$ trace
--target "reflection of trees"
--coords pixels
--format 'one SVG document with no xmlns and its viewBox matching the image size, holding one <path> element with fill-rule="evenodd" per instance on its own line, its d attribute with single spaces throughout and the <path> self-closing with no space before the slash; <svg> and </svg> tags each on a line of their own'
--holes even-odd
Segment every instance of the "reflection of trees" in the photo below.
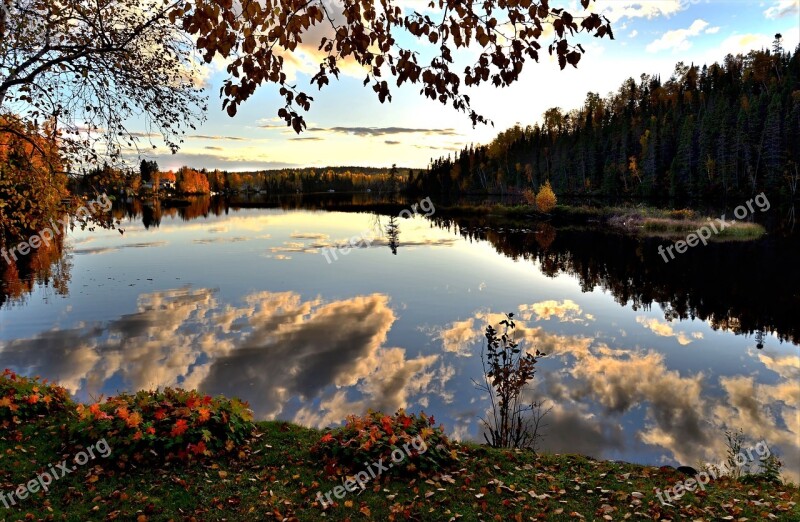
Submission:
<svg viewBox="0 0 800 522">
<path fill-rule="evenodd" d="M 392 203 L 389 197 L 380 197 L 370 194 L 355 193 L 351 194 L 297 195 L 275 197 L 243 197 L 239 199 L 230 199 L 215 197 L 191 197 L 184 199 L 129 199 L 116 202 L 108 219 L 103 222 L 96 220 L 92 224 L 108 227 L 119 221 L 140 219 L 146 228 L 159 227 L 164 218 L 179 218 L 185 221 L 204 218 L 210 215 L 219 216 L 243 208 L 275 208 L 304 210 L 318 210 L 333 209 L 350 212 L 374 211 L 378 217 L 379 213 L 396 215 L 403 207 L 404 202 Z M 9 300 L 17 300 L 32 292 L 37 284 L 52 286 L 59 295 L 68 294 L 69 265 L 62 256 L 63 238 L 59 235 L 49 249 L 43 246 L 12 266 L 8 265 L 0 258 L 0 276 L 2 283 L 0 290 L 0 307 Z"/>
<path fill-rule="evenodd" d="M 648 308 L 652 302 L 660 303 L 668 319 L 696 317 L 710 322 L 713 327 L 749 334 L 761 330 L 777 333 L 781 339 L 800 343 L 800 324 L 795 313 L 800 306 L 800 273 L 795 266 L 799 248 L 792 240 L 765 240 L 752 242 L 716 243 L 698 247 L 666 264 L 657 253 L 658 240 L 637 238 L 607 232 L 601 229 L 561 229 L 547 249 L 546 234 L 529 223 L 523 225 L 534 230 L 520 228 L 501 233 L 491 229 L 493 223 L 487 218 L 449 219 L 437 214 L 433 220 L 441 228 L 452 229 L 468 240 L 481 240 L 490 242 L 498 252 L 511 258 L 537 261 L 545 275 L 570 274 L 578 278 L 584 292 L 599 287 L 609 291 L 621 305 L 632 303 L 634 308 Z"/>
<path fill-rule="evenodd" d="M 71 266 L 68 259 L 63 255 L 63 235 L 58 235 L 48 244 L 42 243 L 39 249 L 33 250 L 29 255 L 7 264 L 4 259 L 0 259 L 0 307 L 7 303 L 21 302 L 25 296 L 33 291 L 36 285 L 53 288 L 57 295 L 67 295 Z"/>
<path fill-rule="evenodd" d="M 227 198 L 215 198 L 224 204 L 226 208 L 234 209 L 245 208 L 280 208 L 284 210 L 332 210 L 344 212 L 355 212 L 374 211 L 389 215 L 397 215 L 399 211 L 407 207 L 407 203 L 402 197 L 373 193 L 338 193 L 326 194 L 304 194 L 275 196 L 243 195 L 238 195 Z"/>
<path fill-rule="evenodd" d="M 385 231 L 390 249 L 393 255 L 397 255 L 397 250 L 399 246 L 399 227 L 396 221 L 396 217 L 391 215 L 389 222 L 386 227 Z"/>
<path fill-rule="evenodd" d="M 555 239 L 556 235 L 556 229 L 551 225 L 547 223 L 542 223 L 537 226 L 536 233 L 535 237 L 538 245 L 544 250 L 548 249 Z"/>
<path fill-rule="evenodd" d="M 142 220 L 143 224 L 146 229 L 159 226 L 162 218 L 161 205 L 160 201 L 156 199 L 151 201 L 149 204 L 142 205 Z"/>
<path fill-rule="evenodd" d="M 257 208 L 261 209 L 278 208 L 285 210 L 332 210 L 344 212 L 358 212 L 371 211 L 378 214 L 395 215 L 408 207 L 407 202 L 396 196 L 359 193 L 341 194 L 326 194 L 267 196 L 242 194 L 228 198 L 203 196 L 180 199 L 145 200 L 133 199 L 114 206 L 113 213 L 115 219 L 141 219 L 146 227 L 158 227 L 164 217 L 179 217 L 186 221 L 206 217 L 210 215 L 219 216 L 229 212 L 247 208 Z"/>
<path fill-rule="evenodd" d="M 668 319 L 695 317 L 708 321 L 715 327 L 742 333 L 751 333 L 762 329 L 768 332 L 777 331 L 781 338 L 799 342 L 800 326 L 794 311 L 800 306 L 800 273 L 795 266 L 799 248 L 790 240 L 769 239 L 757 242 L 714 244 L 695 248 L 666 265 L 657 253 L 657 241 L 623 236 L 598 230 L 557 230 L 548 224 L 503 224 L 506 232 L 495 231 L 497 222 L 485 216 L 457 219 L 446 218 L 437 213 L 433 219 L 438 227 L 455 230 L 466 239 L 490 241 L 497 251 L 511 258 L 537 261 L 545 275 L 568 273 L 577 276 L 584 292 L 599 287 L 609 290 L 622 305 L 631 302 L 635 308 L 645 308 L 655 301 L 662 306 Z M 141 219 L 146 226 L 157 226 L 164 216 L 189 220 L 213 215 L 218 216 L 240 208 L 274 208 L 360 212 L 371 210 L 377 215 L 396 215 L 406 207 L 405 202 L 391 203 L 388 198 L 367 194 L 327 194 L 319 196 L 302 195 L 267 198 L 226 199 L 206 197 L 158 201 L 148 205 L 134 199 L 114 207 L 114 219 Z M 46 259 L 52 265 L 60 259 L 61 246 L 55 251 L 40 250 L 30 266 L 2 267 L 3 286 L 0 304 L 9 297 L 19 297 L 32 290 L 35 282 L 54 285 L 56 291 L 65 293 L 69 277 L 66 264 L 44 268 Z M 393 254 L 397 251 L 399 231 L 393 219 L 385 229 Z M 395 235 L 389 234 L 393 222 Z"/>
</svg>

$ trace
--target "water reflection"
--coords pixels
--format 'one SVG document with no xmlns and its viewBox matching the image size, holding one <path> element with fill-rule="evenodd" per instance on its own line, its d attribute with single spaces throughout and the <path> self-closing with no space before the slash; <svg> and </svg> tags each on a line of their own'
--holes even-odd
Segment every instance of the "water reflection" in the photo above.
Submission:
<svg viewBox="0 0 800 522">
<path fill-rule="evenodd" d="M 123 390 L 132 390 L 168 386 L 194 387 L 208 393 L 245 397 L 250 400 L 258 418 L 295 417 L 304 423 L 319 426 L 340 422 L 347 415 L 370 407 L 391 411 L 408 406 L 409 396 L 430 393 L 436 370 L 431 368 L 440 358 L 436 355 L 407 358 L 405 349 L 385 346 L 386 335 L 396 319 L 387 295 L 375 294 L 326 303 L 319 299 L 305 301 L 295 292 L 259 292 L 243 297 L 243 307 L 220 303 L 215 290 L 182 288 L 140 295 L 135 312 L 105 323 L 84 324 L 74 328 L 45 331 L 29 339 L 19 339 L 0 344 L 3 365 L 50 377 L 65 386 L 72 393 L 84 399 Z M 319 400 L 318 406 L 308 407 L 307 402 Z"/>
<path fill-rule="evenodd" d="M 666 265 L 656 253 L 657 242 L 624 236 L 596 228 L 563 227 L 560 231 L 548 223 L 505 222 L 493 217 L 450 218 L 441 210 L 431 217 L 434 224 L 469 241 L 486 241 L 508 258 L 534 261 L 546 275 L 565 273 L 578 277 L 585 292 L 598 287 L 610 291 L 622 306 L 632 301 L 634 307 L 648 309 L 653 301 L 662 306 L 667 320 L 697 317 L 710 322 L 714 327 L 740 333 L 774 332 L 783 340 L 800 343 L 800 324 L 794 311 L 800 307 L 800 272 L 794 268 L 800 253 L 799 240 L 770 238 L 755 242 L 716 244 L 693 250 Z M 234 215 L 246 208 L 321 209 L 333 207 L 346 212 L 374 211 L 373 224 L 361 233 L 375 231 L 372 243 L 358 242 L 356 248 L 385 247 L 396 255 L 399 247 L 455 245 L 456 237 L 432 239 L 398 239 L 403 221 L 395 217 L 405 204 L 365 194 L 315 196 L 289 196 L 280 198 L 226 201 L 220 198 L 192 198 L 187 200 L 145 202 L 133 200 L 117 205 L 113 210 L 114 219 L 141 223 L 146 230 L 159 226 L 163 219 L 187 221 Z M 3 266 L 0 307 L 10 299 L 20 299 L 34 288 L 36 282 L 52 285 L 58 294 L 66 294 L 70 266 L 62 259 L 63 247 L 60 243 L 49 251 L 40 250 L 39 256 L 13 267 Z M 293 253 L 319 254 L 323 248 L 339 249 L 352 247 L 350 238 L 309 231 L 302 237 L 293 236 L 269 249 L 275 260 L 290 260 Z M 108 253 L 111 249 L 156 246 L 161 242 L 141 242 L 136 244 L 90 247 L 76 245 L 75 254 Z M 193 239 L 198 244 L 243 242 L 254 239 L 251 234 L 235 237 L 205 237 Z M 391 216 L 387 225 L 380 224 L 381 213 Z"/>
<path fill-rule="evenodd" d="M 407 360 L 405 349 L 385 347 L 386 335 L 396 318 L 386 295 L 376 294 L 327 303 L 320 300 L 302 301 L 293 293 L 277 294 L 264 293 L 247 296 L 248 307 L 227 311 L 225 318 L 226 324 L 246 323 L 251 330 L 238 340 L 236 349 L 213 362 L 200 386 L 209 392 L 234 393 L 258 398 L 254 407 L 260 416 L 270 419 L 281 414 L 298 417 L 306 424 L 323 425 L 340 421 L 351 412 L 364 410 L 366 406 L 392 411 L 407 405 L 409 393 L 419 394 L 425 391 L 419 382 L 420 373 L 427 371 L 439 358 L 433 355 Z M 283 411 L 295 403 L 305 406 L 294 412 Z M 317 399 L 321 402 L 312 409 L 306 404 Z"/>
<path fill-rule="evenodd" d="M 50 242 L 44 243 L 37 249 L 33 249 L 29 256 L 18 256 L 17 260 L 8 255 L 8 260 L 0 258 L 0 307 L 16 304 L 23 304 L 27 295 L 34 291 L 35 287 L 50 288 L 56 295 L 67 296 L 70 279 L 71 262 L 64 256 L 64 235 L 58 234 Z"/>
<path fill-rule="evenodd" d="M 376 293 L 338 300 L 304 299 L 296 292 L 256 292 L 244 296 L 239 304 L 220 302 L 218 290 L 185 287 L 139 295 L 135 311 L 106 322 L 84 323 L 65 329 L 55 328 L 0 344 L 1 365 L 55 379 L 81 399 L 128 390 L 166 386 L 181 386 L 248 399 L 260 419 L 284 418 L 315 427 L 340 423 L 347 415 L 371 408 L 392 411 L 400 407 L 427 408 L 435 396 L 438 406 L 433 412 L 451 427 L 451 436 L 479 439 L 476 416 L 485 412 L 486 404 L 467 381 L 477 375 L 484 325 L 500 323 L 503 314 L 479 309 L 471 317 L 427 330 L 433 349 L 411 357 L 407 348 L 387 345 L 387 336 L 398 318 L 388 295 Z M 688 464 L 725 455 L 723 429 L 741 427 L 752 437 L 764 438 L 784 455 L 790 477 L 799 475 L 800 427 L 798 420 L 800 365 L 797 355 L 768 348 L 748 354 L 750 369 L 737 375 L 696 369 L 679 371 L 664 351 L 608 341 L 608 331 L 596 335 L 597 319 L 570 299 L 519 304 L 516 334 L 523 347 L 546 351 L 531 398 L 546 398 L 553 407 L 542 448 L 554 452 L 578 452 L 599 456 L 621 456 L 641 452 Z M 702 339 L 701 333 L 643 320 L 638 315 L 634 324 L 683 346 L 685 339 Z M 562 334 L 558 325 L 578 331 Z"/>
<path fill-rule="evenodd" d="M 545 449 L 644 462 L 695 464 L 699 457 L 718 460 L 724 455 L 722 429 L 741 427 L 754 438 L 764 437 L 785 456 L 791 477 L 800 476 L 799 361 L 796 347 L 780 341 L 796 339 L 799 327 L 792 304 L 798 299 L 793 243 L 769 239 L 755 244 L 710 245 L 665 266 L 650 243 L 597 230 L 560 228 L 544 224 L 449 219 L 437 213 L 434 223 L 418 218 L 394 221 L 403 234 L 395 257 L 389 237 L 381 237 L 328 265 L 320 250 L 349 244 L 348 238 L 374 228 L 385 231 L 387 220 L 361 212 L 314 212 L 216 207 L 211 204 L 153 210 L 153 221 L 145 224 L 144 211 L 123 220 L 124 236 L 114 231 L 73 234 L 65 262 L 72 262 L 72 294 L 59 300 L 30 299 L 24 306 L 4 308 L 0 317 L 0 366 L 60 381 L 81 399 L 126 390 L 176 385 L 243 397 L 251 402 L 259 418 L 280 418 L 323 427 L 370 407 L 391 411 L 401 406 L 434 413 L 454 437 L 480 439 L 477 420 L 487 405 L 471 381 L 480 376 L 480 350 L 485 326 L 514 310 L 525 346 L 548 352 L 537 377 L 536 397 L 552 401 Z M 762 331 L 763 349 L 737 334 Z M 23 291 L 43 292 L 35 283 Z"/>
<path fill-rule="evenodd" d="M 389 222 L 386 226 L 385 234 L 387 239 L 388 244 L 393 255 L 397 255 L 397 251 L 399 246 L 399 226 L 397 223 L 397 219 L 395 216 L 391 216 Z"/>
<path fill-rule="evenodd" d="M 432 218 L 437 225 L 453 231 L 468 240 L 489 242 L 498 252 L 512 259 L 533 261 L 542 272 L 554 277 L 564 272 L 579 278 L 582 290 L 588 292 L 597 287 L 610 291 L 620 305 L 631 303 L 635 309 L 649 309 L 652 303 L 660 304 L 666 320 L 697 318 L 708 321 L 714 328 L 749 334 L 763 331 L 776 334 L 782 340 L 800 343 L 800 325 L 796 312 L 800 307 L 800 272 L 796 268 L 796 261 L 800 256 L 800 242 L 796 239 L 769 239 L 739 243 L 711 243 L 703 248 L 695 249 L 665 265 L 657 253 L 658 240 L 631 237 L 598 228 L 566 228 L 556 233 L 547 223 L 534 230 L 523 229 L 519 223 L 498 223 L 486 218 L 455 219 L 435 214 Z"/>
<path fill-rule="evenodd" d="M 678 371 L 668 361 L 668 356 L 651 348 L 613 346 L 595 336 L 583 334 L 563 335 L 537 324 L 543 320 L 583 324 L 591 328 L 592 318 L 572 301 L 549 301 L 519 306 L 516 334 L 523 347 L 545 351 L 548 355 L 539 367 L 538 384 L 528 400 L 546 398 L 554 408 L 547 418 L 549 436 L 543 441 L 542 449 L 561 453 L 578 451 L 591 455 L 615 455 L 660 447 L 667 461 L 693 465 L 700 461 L 717 461 L 726 454 L 723 433 L 726 428 L 741 428 L 754 440 L 766 439 L 785 462 L 787 475 L 796 479 L 800 473 L 800 362 L 796 352 L 767 349 L 748 353 L 755 363 L 746 375 L 724 375 L 713 370 Z M 484 327 L 488 324 L 498 325 L 504 314 L 479 311 L 467 320 L 456 321 L 432 334 L 441 341 L 444 352 L 470 357 L 479 350 Z M 702 332 L 676 333 L 667 325 L 679 344 L 690 338 L 702 339 Z M 640 320 L 636 321 L 652 331 L 652 323 Z M 666 335 L 664 324 L 660 323 L 657 335 Z M 634 425 L 635 438 L 630 437 Z"/>
</svg>

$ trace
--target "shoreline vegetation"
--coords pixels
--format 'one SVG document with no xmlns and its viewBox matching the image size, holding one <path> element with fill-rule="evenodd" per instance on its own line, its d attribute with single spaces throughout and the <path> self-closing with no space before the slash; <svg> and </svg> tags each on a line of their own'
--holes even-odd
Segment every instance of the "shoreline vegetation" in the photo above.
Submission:
<svg viewBox="0 0 800 522">
<path fill-rule="evenodd" d="M 516 204 L 502 203 L 436 204 L 437 217 L 460 218 L 485 217 L 496 219 L 499 224 L 517 225 L 522 228 L 538 223 L 547 223 L 553 226 L 603 226 L 632 236 L 670 240 L 683 238 L 687 234 L 707 225 L 709 221 L 720 216 L 706 216 L 695 210 L 687 209 L 668 209 L 642 205 L 617 205 L 557 204 L 547 213 L 539 211 L 535 204 L 522 203 Z M 756 222 L 737 221 L 729 222 L 725 228 L 712 236 L 708 242 L 748 241 L 758 239 L 767 234 L 765 227 Z M 362 202 L 334 203 L 324 207 L 332 211 L 351 212 L 370 211 L 383 214 L 394 215 L 405 208 L 401 197 L 395 202 L 366 200 Z M 260 206 L 258 200 L 253 204 L 237 200 L 237 206 Z M 317 193 L 301 195 L 305 197 L 324 197 L 330 194 Z M 360 194 L 359 192 L 336 193 L 335 197 Z M 177 198 L 169 201 L 187 205 L 188 201 Z M 293 193 L 277 197 L 294 197 Z"/>
<path fill-rule="evenodd" d="M 672 210 L 641 206 L 616 206 L 558 205 L 548 214 L 538 213 L 534 207 L 527 205 L 475 205 L 437 206 L 437 211 L 453 217 L 484 216 L 493 216 L 514 221 L 521 221 L 536 218 L 556 226 L 563 225 L 604 225 L 621 232 L 644 237 L 668 239 L 680 239 L 688 233 L 706 225 L 711 216 L 702 216 L 696 211 L 688 209 Z M 708 240 L 715 242 L 755 240 L 766 234 L 766 229 L 758 223 L 736 221 Z"/>
<path fill-rule="evenodd" d="M 607 226 L 617 231 L 641 237 L 658 238 L 668 240 L 679 239 L 707 224 L 718 216 L 704 216 L 700 212 L 688 208 L 668 209 L 641 204 L 625 205 L 555 204 L 549 212 L 541 212 L 535 203 L 527 203 L 520 197 L 521 204 L 504 203 L 437 204 L 437 212 L 452 218 L 481 216 L 506 220 L 519 225 L 543 222 L 556 226 L 579 225 Z M 725 228 L 712 236 L 708 242 L 746 241 L 758 239 L 768 233 L 764 227 L 756 222 L 738 221 L 729 222 Z M 397 202 L 365 201 L 361 203 L 332 203 L 328 209 L 336 211 L 372 211 L 380 213 L 394 214 L 405 208 L 399 197 Z M 171 206 L 189 206 L 191 199 L 179 196 L 164 196 L 161 201 Z M 303 193 L 302 196 L 311 197 L 341 196 L 365 194 L 361 190 L 332 194 L 323 192 Z M 293 197 L 298 194 L 287 193 L 273 196 L 278 198 Z M 251 193 L 258 198 L 259 193 Z"/>
<path fill-rule="evenodd" d="M 357 428 L 369 428 L 369 417 L 352 418 L 347 428 L 316 430 L 281 421 L 255 422 L 247 439 L 223 454 L 199 454 L 194 458 L 159 461 L 158 457 L 141 460 L 122 444 L 122 429 L 108 431 L 110 458 L 95 459 L 51 484 L 48 492 L 33 492 L 1 511 L 3 520 L 216 520 L 239 521 L 262 520 L 312 521 L 331 520 L 620 520 L 629 519 L 674 520 L 684 518 L 699 520 L 726 519 L 797 520 L 800 515 L 800 488 L 755 475 L 723 476 L 711 481 L 703 490 L 697 489 L 663 506 L 656 493 L 686 480 L 688 475 L 670 466 L 658 467 L 565 454 L 538 454 L 528 450 L 497 449 L 473 443 L 450 443 L 433 424 L 433 418 L 400 412 L 394 417 L 384 416 L 378 424 L 383 430 L 418 429 L 431 448 L 447 445 L 447 464 L 427 466 L 416 454 L 418 467 L 405 463 L 367 483 L 363 489 L 353 486 L 356 466 L 343 471 L 329 461 L 325 446 L 351 438 L 354 418 Z M 70 401 L 48 383 L 27 379 L 16 391 L 54 397 L 46 413 L 36 404 L 25 401 L 30 417 L 0 427 L 0 490 L 9 502 L 8 493 L 31 481 L 55 462 L 64 462 L 91 443 L 73 444 L 72 420 L 70 411 L 55 411 L 53 405 Z M 114 398 L 112 408 L 80 410 L 104 423 L 107 410 L 118 424 L 134 428 L 132 421 L 147 422 L 132 405 L 130 412 L 117 406 L 121 398 Z M 162 422 L 171 422 L 185 408 L 201 411 L 208 398 L 192 405 L 196 392 L 185 392 L 188 406 L 176 402 Z M 374 458 L 374 451 L 357 449 L 350 456 L 363 464 Z M 340 492 L 348 490 L 323 507 L 316 493 L 330 491 Z M 213 401 L 211 419 L 217 414 L 215 406 L 237 403 L 217 396 Z M 140 392 L 134 397 L 155 396 L 153 392 Z"/>
</svg>

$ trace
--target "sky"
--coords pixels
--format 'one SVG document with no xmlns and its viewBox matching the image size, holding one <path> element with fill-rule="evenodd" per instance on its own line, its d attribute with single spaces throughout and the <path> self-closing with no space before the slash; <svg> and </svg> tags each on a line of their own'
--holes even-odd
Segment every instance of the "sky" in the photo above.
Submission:
<svg viewBox="0 0 800 522">
<path fill-rule="evenodd" d="M 560 70 L 556 62 L 543 52 L 539 62 L 527 62 L 518 83 L 501 90 L 488 85 L 467 90 L 476 111 L 494 122 L 494 126 L 480 125 L 474 128 L 465 114 L 420 96 L 418 86 L 394 87 L 392 103 L 381 104 L 370 87 L 363 87 L 364 72 L 355 67 L 344 67 L 339 81 L 334 80 L 320 92 L 308 82 L 318 67 L 314 62 L 316 46 L 310 43 L 299 47 L 287 70 L 290 78 L 315 98 L 310 111 L 305 116 L 309 128 L 299 136 L 275 116 L 282 103 L 275 86 L 265 85 L 231 118 L 222 110 L 218 92 L 227 75 L 221 62 L 215 62 L 203 73 L 210 106 L 204 123 L 185 137 L 181 150 L 173 156 L 163 144 L 145 157 L 156 160 L 162 169 L 175 169 L 181 166 L 238 171 L 307 166 L 398 166 L 414 168 L 426 168 L 431 158 L 445 156 L 471 143 L 489 143 L 497 133 L 518 123 L 524 126 L 539 122 L 546 109 L 558 106 L 567 111 L 581 106 L 589 91 L 606 96 L 628 78 L 638 79 L 642 73 L 659 74 L 668 79 L 678 61 L 700 65 L 722 60 L 726 54 L 770 47 L 776 33 L 783 34 L 784 48 L 792 51 L 800 41 L 800 0 L 597 0 L 589 9 L 605 14 L 612 23 L 615 39 L 586 37 L 576 39 L 587 49 L 577 69 Z M 407 8 L 424 9 L 428 0 L 401 0 L 397 3 Z M 551 6 L 568 7 L 574 14 L 582 12 L 578 1 L 552 2 Z M 474 49 L 456 57 L 457 62 L 475 55 Z M 547 32 L 540 41 L 546 47 L 549 40 Z M 428 43 L 416 45 L 424 53 Z"/>
</svg>

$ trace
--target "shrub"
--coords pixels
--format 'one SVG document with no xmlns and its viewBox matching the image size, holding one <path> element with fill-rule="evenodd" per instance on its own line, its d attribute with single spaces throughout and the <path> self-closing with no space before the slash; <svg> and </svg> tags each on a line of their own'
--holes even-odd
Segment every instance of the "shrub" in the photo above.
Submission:
<svg viewBox="0 0 800 522">
<path fill-rule="evenodd" d="M 687 209 L 682 209 L 678 210 L 670 210 L 667 214 L 670 219 L 681 220 L 689 220 L 696 219 L 697 213 L 691 210 Z"/>
<path fill-rule="evenodd" d="M 512 313 L 507 313 L 505 319 L 499 323 L 504 329 L 501 335 L 490 324 L 486 328 L 486 349 L 481 351 L 481 360 L 484 373 L 483 382 L 475 382 L 477 388 L 487 393 L 491 403 L 491 414 L 489 419 L 480 418 L 486 430 L 483 436 L 489 445 L 496 448 L 529 448 L 536 451 L 538 442 L 541 437 L 540 431 L 542 419 L 551 409 L 544 410 L 543 402 L 526 403 L 525 398 L 525 389 L 535 376 L 536 366 L 540 358 L 546 355 L 538 350 L 533 354 L 522 350 L 513 335 L 515 324 Z"/>
<path fill-rule="evenodd" d="M 523 197 L 525 201 L 528 205 L 534 205 L 536 202 L 536 193 L 530 188 L 526 188 L 523 192 Z"/>
<path fill-rule="evenodd" d="M 5 429 L 59 412 L 64 412 L 71 408 L 73 404 L 68 393 L 64 388 L 35 377 L 31 378 L 19 376 L 9 369 L 5 369 L 0 378 L 0 426 Z"/>
<path fill-rule="evenodd" d="M 544 213 L 548 213 L 554 209 L 557 203 L 557 199 L 550 185 L 549 181 L 546 181 L 544 185 L 540 189 L 536 197 L 536 204 L 539 210 Z"/>
<path fill-rule="evenodd" d="M 106 402 L 77 406 L 77 417 L 70 430 L 74 442 L 89 444 L 104 437 L 111 447 L 113 457 L 126 461 L 131 456 L 136 462 L 152 457 L 164 460 L 178 459 L 183 460 L 221 455 L 242 447 L 253 431 L 252 412 L 245 402 L 220 396 L 215 398 L 193 391 L 167 388 L 162 391 L 139 391 L 135 395 L 125 394 L 109 398 Z"/>
<path fill-rule="evenodd" d="M 434 416 L 407 414 L 402 409 L 392 416 L 380 412 L 370 411 L 362 417 L 352 416 L 348 417 L 345 426 L 328 431 L 312 449 L 312 454 L 323 457 L 326 472 L 331 475 L 336 475 L 363 470 L 382 459 L 386 462 L 392 462 L 392 452 L 398 450 L 403 452 L 404 460 L 391 468 L 388 473 L 402 474 L 403 472 L 426 471 L 439 471 L 458 459 L 455 447 L 448 439 L 441 426 L 435 427 Z"/>
</svg>

